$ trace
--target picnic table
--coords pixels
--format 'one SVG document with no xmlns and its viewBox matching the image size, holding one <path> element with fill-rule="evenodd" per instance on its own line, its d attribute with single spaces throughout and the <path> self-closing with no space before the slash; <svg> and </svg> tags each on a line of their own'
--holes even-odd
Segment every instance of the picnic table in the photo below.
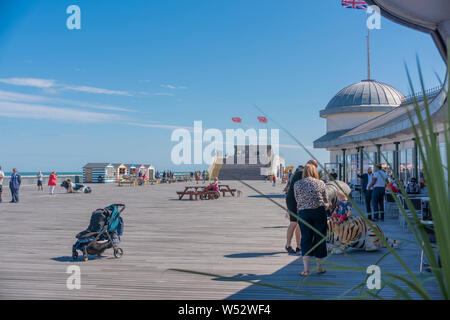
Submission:
<svg viewBox="0 0 450 320">
<path fill-rule="evenodd" d="M 224 198 L 227 192 L 231 194 L 231 196 L 235 196 L 236 189 L 231 189 L 229 185 L 219 184 L 218 187 L 220 192 L 222 192 Z"/>
<path fill-rule="evenodd" d="M 121 186 L 125 184 L 134 185 L 136 185 L 137 181 L 135 178 L 127 176 L 125 176 L 118 180 L 118 186 Z"/>
<path fill-rule="evenodd" d="M 177 191 L 178 196 L 180 201 L 185 195 L 189 195 L 191 201 L 192 200 L 193 200 L 194 195 L 196 200 L 197 200 L 199 195 L 199 193 L 198 189 L 202 189 L 207 188 L 204 186 L 185 186 L 185 187 L 184 191 Z"/>
<path fill-rule="evenodd" d="M 184 191 L 177 191 L 178 196 L 180 201 L 185 195 L 189 195 L 191 201 L 195 196 L 195 200 L 199 200 L 197 199 L 200 198 L 200 200 L 204 200 L 208 195 L 210 199 L 214 200 L 215 199 L 214 195 L 217 193 L 214 191 L 207 190 L 207 186 L 200 186 L 196 185 L 194 186 L 185 186 L 185 187 Z"/>
</svg>

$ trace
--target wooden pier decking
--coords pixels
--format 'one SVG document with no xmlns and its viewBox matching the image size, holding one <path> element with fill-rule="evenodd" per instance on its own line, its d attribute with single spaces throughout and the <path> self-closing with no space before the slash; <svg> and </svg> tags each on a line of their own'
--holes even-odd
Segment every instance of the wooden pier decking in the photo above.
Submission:
<svg viewBox="0 0 450 320">
<path fill-rule="evenodd" d="M 184 188 L 185 183 L 120 187 L 113 184 L 91 186 L 94 191 L 90 194 L 68 194 L 59 186 L 54 196 L 27 186 L 21 189 L 19 204 L 9 204 L 9 191 L 4 187 L 4 203 L 0 203 L 0 299 L 304 299 L 309 297 L 276 290 L 246 282 L 232 281 L 206 276 L 167 271 L 172 268 L 192 270 L 292 288 L 323 298 L 334 298 L 364 279 L 365 273 L 331 270 L 323 275 L 312 275 L 307 281 L 343 282 L 344 286 L 325 286 L 299 284 L 302 266 L 298 256 L 288 256 L 284 249 L 287 222 L 281 209 L 238 182 L 229 181 L 230 187 L 245 191 L 243 197 L 228 197 L 213 201 L 178 200 L 176 192 Z M 127 206 L 123 214 L 125 227 L 121 245 L 125 253 L 121 259 L 115 259 L 111 250 L 107 250 L 102 258 L 94 258 L 86 262 L 71 260 L 71 248 L 75 241 L 75 235 L 87 227 L 92 211 L 113 203 L 123 203 Z M 376 252 L 349 251 L 349 255 L 331 256 L 330 261 L 354 266 L 353 258 L 366 267 L 374 263 L 388 250 L 383 249 Z M 415 245 L 407 242 L 397 251 L 412 269 L 418 273 L 420 249 Z M 413 240 L 412 234 L 401 231 L 398 220 L 388 216 L 385 222 L 380 224 L 387 236 L 391 238 Z M 268 183 L 252 181 L 250 183 L 284 205 L 283 186 L 279 184 L 275 187 Z M 81 266 L 81 290 L 68 290 L 66 268 L 71 265 Z M 383 270 L 405 273 L 393 257 L 389 255 L 380 265 Z M 433 298 L 440 299 L 438 287 L 432 280 L 425 285 Z M 395 294 L 386 288 L 383 296 L 391 299 Z"/>
</svg>

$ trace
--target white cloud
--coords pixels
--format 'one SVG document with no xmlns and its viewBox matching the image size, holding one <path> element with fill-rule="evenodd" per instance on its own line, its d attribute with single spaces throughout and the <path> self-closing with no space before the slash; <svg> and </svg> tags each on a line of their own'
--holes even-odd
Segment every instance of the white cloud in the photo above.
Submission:
<svg viewBox="0 0 450 320">
<path fill-rule="evenodd" d="M 56 82 L 55 80 L 46 79 L 28 78 L 2 78 L 1 77 L 0 82 L 12 85 L 23 86 L 27 86 L 41 88 L 49 88 L 54 87 L 54 86 Z"/>
<path fill-rule="evenodd" d="M 166 129 L 172 130 L 179 129 L 186 129 L 190 131 L 192 131 L 195 129 L 192 127 L 180 126 L 176 125 L 166 124 L 144 123 L 127 122 L 129 123 L 125 123 L 130 126 L 143 127 L 153 128 Z"/>
<path fill-rule="evenodd" d="M 105 110 L 125 112 L 135 112 L 137 111 L 127 108 L 105 105 L 94 104 L 80 101 L 70 100 L 51 97 L 47 97 L 38 95 L 25 94 L 8 91 L 0 90 L 0 101 L 8 101 L 28 103 L 46 103 L 67 105 L 87 108 Z"/>
<path fill-rule="evenodd" d="M 168 84 L 162 84 L 161 87 L 170 89 L 174 90 L 179 89 L 187 89 L 187 87 L 183 86 L 176 86 Z"/>
<path fill-rule="evenodd" d="M 90 93 L 112 95 L 121 95 L 129 96 L 133 95 L 126 91 L 114 90 L 107 89 L 88 86 L 76 86 L 61 84 L 54 80 L 47 79 L 29 78 L 0 78 L 0 82 L 12 85 L 21 86 L 35 87 L 39 88 L 46 89 L 48 93 L 56 93 L 58 89 Z"/>
<path fill-rule="evenodd" d="M 63 89 L 68 90 L 82 92 L 112 95 L 120 95 L 131 96 L 130 92 L 122 91 L 112 90 L 87 86 L 64 86 Z"/>
<path fill-rule="evenodd" d="M 59 108 L 36 104 L 30 104 L 10 102 L 0 101 L 0 117 L 2 117 L 36 119 L 61 121 L 72 122 L 92 123 L 95 122 L 104 122 L 117 121 L 121 119 L 119 116 L 112 114 L 84 111 L 68 108 Z"/>
</svg>

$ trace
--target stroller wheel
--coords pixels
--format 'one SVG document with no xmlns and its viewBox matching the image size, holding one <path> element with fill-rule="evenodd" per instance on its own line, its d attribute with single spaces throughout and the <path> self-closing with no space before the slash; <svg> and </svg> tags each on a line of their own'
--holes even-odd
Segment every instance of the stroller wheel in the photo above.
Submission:
<svg viewBox="0 0 450 320">
<path fill-rule="evenodd" d="M 87 249 L 85 246 L 83 249 L 83 259 L 84 261 L 88 261 L 88 256 Z"/>
<path fill-rule="evenodd" d="M 75 250 L 73 250 L 72 254 L 72 258 L 73 260 L 77 260 L 78 258 L 78 252 Z"/>
<path fill-rule="evenodd" d="M 122 257 L 123 253 L 123 250 L 120 248 L 116 248 L 118 249 L 114 249 L 114 254 L 115 258 L 119 258 Z"/>
</svg>

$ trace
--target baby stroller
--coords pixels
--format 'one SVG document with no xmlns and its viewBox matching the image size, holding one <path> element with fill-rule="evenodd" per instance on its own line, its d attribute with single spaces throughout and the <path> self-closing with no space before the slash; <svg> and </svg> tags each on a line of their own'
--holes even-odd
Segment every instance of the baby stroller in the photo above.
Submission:
<svg viewBox="0 0 450 320">
<path fill-rule="evenodd" d="M 120 258 L 123 254 L 123 250 L 118 247 L 123 230 L 123 220 L 120 215 L 125 208 L 125 204 L 113 204 L 103 209 L 97 209 L 92 213 L 90 223 L 88 228 L 76 235 L 77 241 L 73 246 L 72 251 L 72 257 L 75 261 L 78 257 L 78 251 L 83 252 L 83 260 L 87 262 L 89 254 L 97 255 L 101 255 L 106 249 L 113 248 L 115 258 Z"/>
</svg>

